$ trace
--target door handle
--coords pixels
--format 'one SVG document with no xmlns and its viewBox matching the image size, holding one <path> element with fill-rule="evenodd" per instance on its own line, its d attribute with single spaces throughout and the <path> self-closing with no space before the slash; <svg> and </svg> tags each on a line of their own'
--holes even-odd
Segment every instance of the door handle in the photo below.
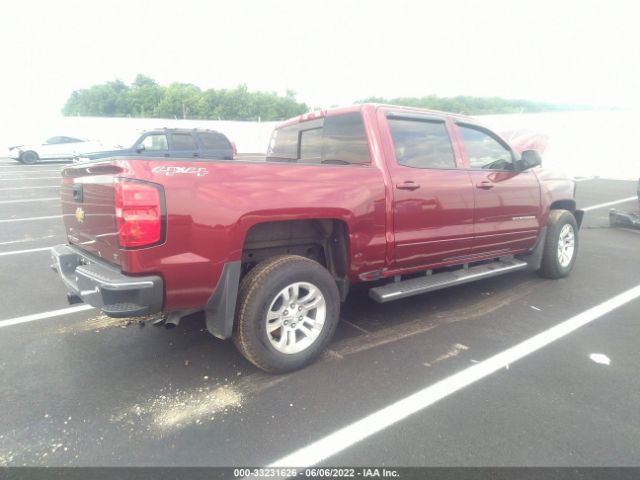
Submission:
<svg viewBox="0 0 640 480">
<path fill-rule="evenodd" d="M 418 183 L 411 181 L 404 181 L 406 182 L 396 184 L 396 188 L 402 190 L 409 190 L 411 191 L 420 188 L 420 186 Z"/>
<path fill-rule="evenodd" d="M 486 181 L 481 181 L 481 182 L 476 184 L 476 187 L 480 189 L 488 190 L 493 188 L 494 186 L 492 182 L 488 181 L 484 180 Z"/>
<path fill-rule="evenodd" d="M 199 157 L 199 153 L 193 153 L 193 155 L 191 156 L 195 157 Z"/>
<path fill-rule="evenodd" d="M 165 157 L 170 157 L 170 154 L 169 153 L 165 153 L 164 156 Z"/>
</svg>

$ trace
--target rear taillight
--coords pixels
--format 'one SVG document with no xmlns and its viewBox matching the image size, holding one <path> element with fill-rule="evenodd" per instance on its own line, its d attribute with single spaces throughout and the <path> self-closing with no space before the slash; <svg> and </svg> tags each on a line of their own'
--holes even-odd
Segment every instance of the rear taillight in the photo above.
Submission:
<svg viewBox="0 0 640 480">
<path fill-rule="evenodd" d="M 161 191 L 161 186 L 149 183 L 136 181 L 120 181 L 114 184 L 115 206 L 119 242 L 120 246 L 126 248 L 148 246 L 161 242 L 163 234 L 163 197 Z"/>
</svg>

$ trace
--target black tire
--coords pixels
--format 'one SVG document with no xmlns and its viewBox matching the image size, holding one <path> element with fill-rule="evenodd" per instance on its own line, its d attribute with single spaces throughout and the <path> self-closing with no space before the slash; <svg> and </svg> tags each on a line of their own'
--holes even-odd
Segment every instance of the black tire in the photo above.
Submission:
<svg viewBox="0 0 640 480">
<path fill-rule="evenodd" d="M 551 210 L 549 216 L 547 223 L 547 233 L 545 241 L 541 266 L 537 273 L 542 277 L 555 279 L 566 277 L 571 271 L 575 262 L 578 253 L 579 239 L 577 223 L 572 213 L 566 210 Z M 573 236 L 573 247 L 569 261 L 561 261 L 559 253 L 561 233 L 570 231 Z"/>
<path fill-rule="evenodd" d="M 27 151 L 21 154 L 20 161 L 25 164 L 34 164 L 38 162 L 39 158 L 36 152 L 32 151 Z"/>
<path fill-rule="evenodd" d="M 270 373 L 283 373 L 300 369 L 313 362 L 321 353 L 332 338 L 339 320 L 340 298 L 334 278 L 321 264 L 304 257 L 293 255 L 282 255 L 265 260 L 252 269 L 241 282 L 238 298 L 233 337 L 235 345 L 245 358 L 259 368 Z M 302 351 L 295 353 L 282 353 L 272 344 L 273 338 L 278 332 L 267 333 L 267 315 L 279 298 L 282 291 L 296 282 L 308 283 L 319 290 L 324 300 L 324 322 L 316 338 Z M 281 326 L 279 335 L 288 335 Z M 291 322 L 289 328 L 296 327 L 295 323 Z M 295 331 L 292 336 L 300 335 L 305 336 Z"/>
</svg>

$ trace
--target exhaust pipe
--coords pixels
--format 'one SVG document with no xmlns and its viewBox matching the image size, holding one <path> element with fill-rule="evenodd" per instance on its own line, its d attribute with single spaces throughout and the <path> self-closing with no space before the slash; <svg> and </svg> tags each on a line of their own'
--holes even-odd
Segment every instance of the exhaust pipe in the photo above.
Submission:
<svg viewBox="0 0 640 480">
<path fill-rule="evenodd" d="M 78 295 L 71 293 L 67 293 L 66 296 L 69 305 L 71 305 L 81 303 L 83 303 L 83 301 Z"/>
<path fill-rule="evenodd" d="M 164 324 L 166 329 L 172 329 L 178 326 L 182 319 L 201 310 L 198 309 L 190 309 L 188 310 L 183 310 L 171 312 L 167 315 Z"/>
<path fill-rule="evenodd" d="M 167 317 L 164 323 L 165 328 L 168 329 L 172 329 L 178 326 L 182 318 L 182 316 L 180 312 L 171 312 Z"/>
</svg>

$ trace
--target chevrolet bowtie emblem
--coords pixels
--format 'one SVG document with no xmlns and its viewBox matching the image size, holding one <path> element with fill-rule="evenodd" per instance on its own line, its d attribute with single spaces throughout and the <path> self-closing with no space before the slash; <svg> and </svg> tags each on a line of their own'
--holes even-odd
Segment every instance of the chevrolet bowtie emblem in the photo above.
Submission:
<svg viewBox="0 0 640 480">
<path fill-rule="evenodd" d="M 83 222 L 85 217 L 85 213 L 83 209 L 80 207 L 76 208 L 75 217 L 79 223 L 82 223 Z"/>
</svg>

